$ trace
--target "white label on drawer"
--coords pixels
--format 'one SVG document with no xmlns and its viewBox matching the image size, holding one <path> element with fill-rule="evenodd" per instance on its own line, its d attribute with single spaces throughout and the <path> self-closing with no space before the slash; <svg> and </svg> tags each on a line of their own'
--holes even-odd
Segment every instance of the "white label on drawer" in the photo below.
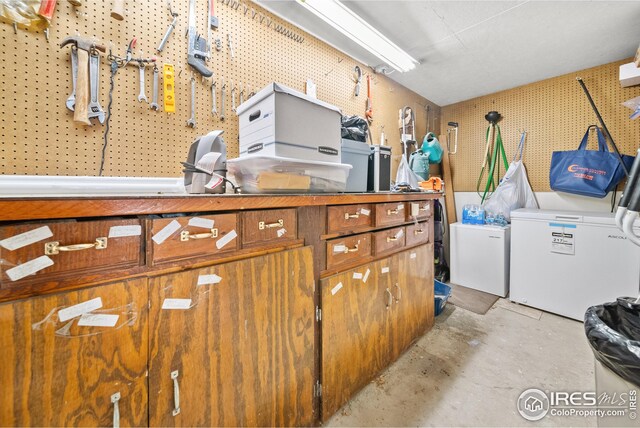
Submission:
<svg viewBox="0 0 640 428">
<path fill-rule="evenodd" d="M 209 274 L 205 275 L 199 275 L 197 285 L 201 285 L 218 284 L 222 279 L 221 277 L 215 274 Z"/>
<path fill-rule="evenodd" d="M 343 286 L 342 282 L 340 282 L 335 286 L 333 287 L 331 291 L 332 295 L 335 295 Z"/>
<path fill-rule="evenodd" d="M 216 241 L 216 245 L 217 249 L 221 249 L 222 248 L 228 244 L 237 237 L 237 234 L 235 230 L 233 230 L 228 233 Z"/>
<path fill-rule="evenodd" d="M 399 204 L 397 208 L 399 210 L 403 210 L 404 208 L 404 204 Z"/>
<path fill-rule="evenodd" d="M 336 253 L 344 253 L 346 250 L 346 246 L 343 244 L 337 244 L 333 246 L 333 252 Z"/>
<path fill-rule="evenodd" d="M 173 310 L 186 310 L 190 308 L 192 300 L 190 299 L 167 298 L 163 300 L 162 309 Z"/>
<path fill-rule="evenodd" d="M 79 316 L 92 311 L 102 308 L 103 305 L 100 297 L 92 299 L 66 308 L 65 308 L 58 311 L 58 317 L 61 322 L 64 322 L 68 320 Z"/>
<path fill-rule="evenodd" d="M 212 229 L 214 226 L 215 222 L 213 219 L 209 219 L 198 217 L 194 217 L 189 220 L 188 224 L 189 226 L 198 227 L 206 229 Z"/>
<path fill-rule="evenodd" d="M 16 281 L 33 274 L 54 264 L 53 260 L 47 256 L 41 256 L 37 258 L 20 265 L 14 267 L 6 271 L 7 276 L 13 281 Z"/>
<path fill-rule="evenodd" d="M 366 283 L 370 274 L 370 269 L 367 269 L 367 270 L 364 275 L 363 279 L 362 279 L 364 283 Z"/>
<path fill-rule="evenodd" d="M 83 314 L 78 322 L 79 327 L 80 326 L 109 327 L 115 327 L 119 319 L 119 315 L 115 314 Z"/>
<path fill-rule="evenodd" d="M 141 225 L 126 225 L 124 226 L 113 226 L 110 228 L 108 237 L 111 238 L 125 237 L 136 236 L 141 236 Z"/>
<path fill-rule="evenodd" d="M 277 230 L 277 236 L 280 237 L 281 237 L 287 233 L 286 229 L 282 228 Z"/>
<path fill-rule="evenodd" d="M 173 220 L 166 226 L 153 236 L 152 239 L 156 244 L 160 245 L 173 234 L 177 231 L 181 229 L 182 226 L 180 224 L 177 220 Z"/>
<path fill-rule="evenodd" d="M 353 275 L 353 279 L 361 279 L 363 278 L 363 274 L 359 272 L 354 272 Z"/>
<path fill-rule="evenodd" d="M 371 215 L 370 214 L 370 210 L 369 209 L 361 208 L 360 211 L 361 214 L 367 216 Z"/>
<path fill-rule="evenodd" d="M 416 259 L 417 255 L 415 252 L 410 254 L 410 259 Z"/>
<path fill-rule="evenodd" d="M 388 273 L 389 271 L 389 267 L 382 267 L 381 272 L 383 274 Z"/>
<path fill-rule="evenodd" d="M 413 216 L 415 217 L 419 215 L 419 203 L 411 203 L 411 216 Z"/>
<path fill-rule="evenodd" d="M 404 234 L 404 230 L 402 229 L 401 229 L 396 233 L 395 238 L 400 239 Z"/>
<path fill-rule="evenodd" d="M 32 244 L 43 240 L 53 236 L 53 234 L 48 226 L 44 226 L 39 228 L 10 237 L 0 241 L 0 246 L 8 250 L 12 251 Z"/>
</svg>

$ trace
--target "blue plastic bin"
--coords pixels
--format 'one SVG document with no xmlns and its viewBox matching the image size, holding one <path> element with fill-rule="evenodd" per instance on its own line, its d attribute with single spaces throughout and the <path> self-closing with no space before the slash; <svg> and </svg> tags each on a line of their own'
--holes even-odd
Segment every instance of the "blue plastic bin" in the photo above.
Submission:
<svg viewBox="0 0 640 428">
<path fill-rule="evenodd" d="M 435 308 L 435 316 L 437 316 L 442 312 L 451 293 L 452 289 L 451 287 L 437 280 L 434 280 L 434 286 Z"/>
</svg>

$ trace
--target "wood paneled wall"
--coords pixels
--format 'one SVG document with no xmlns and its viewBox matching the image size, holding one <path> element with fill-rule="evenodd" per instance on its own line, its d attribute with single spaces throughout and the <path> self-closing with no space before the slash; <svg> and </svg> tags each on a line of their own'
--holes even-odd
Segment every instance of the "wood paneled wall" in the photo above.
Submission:
<svg viewBox="0 0 640 428">
<path fill-rule="evenodd" d="M 485 135 L 488 124 L 484 117 L 487 112 L 495 109 L 504 116 L 500 124 L 503 139 L 509 160 L 514 156 L 522 130 L 527 130 L 527 136 L 524 159 L 530 181 L 534 191 L 549 191 L 549 168 L 552 152 L 559 150 L 576 150 L 588 126 L 599 123 L 575 77 L 582 77 L 602 115 L 620 151 L 627 154 L 634 154 L 640 142 L 640 122 L 628 119 L 632 111 L 622 106 L 622 102 L 640 95 L 640 86 L 622 88 L 619 83 L 618 72 L 619 65 L 630 62 L 631 58 L 530 84 L 443 107 L 442 112 L 442 133 L 446 131 L 447 121 L 459 122 L 459 145 L 457 154 L 450 157 L 455 191 L 475 191 L 486 143 Z M 592 138 L 590 147 L 595 148 L 595 137 Z"/>
</svg>

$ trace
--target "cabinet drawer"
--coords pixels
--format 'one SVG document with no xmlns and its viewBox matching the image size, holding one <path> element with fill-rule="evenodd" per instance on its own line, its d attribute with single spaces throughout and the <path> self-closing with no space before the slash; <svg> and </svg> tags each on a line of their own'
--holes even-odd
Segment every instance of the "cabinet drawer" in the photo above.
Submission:
<svg viewBox="0 0 640 428">
<path fill-rule="evenodd" d="M 367 233 L 344 238 L 334 239 L 327 242 L 327 268 L 331 268 L 344 263 L 367 257 L 371 255 L 371 235 Z"/>
<path fill-rule="evenodd" d="M 425 220 L 431 217 L 432 213 L 432 201 L 417 201 L 413 202 L 407 202 L 406 219 L 408 221 L 412 221 L 416 218 L 419 220 Z"/>
<path fill-rule="evenodd" d="M 253 246 L 263 244 L 273 244 L 279 241 L 285 241 L 295 239 L 297 235 L 297 218 L 295 209 L 283 209 L 281 210 L 271 210 L 249 211 L 242 213 L 242 232 L 243 230 L 242 242 L 243 246 Z"/>
<path fill-rule="evenodd" d="M 430 226 L 428 222 L 422 222 L 422 223 L 406 226 L 406 246 L 413 246 L 418 244 L 430 242 L 430 238 L 429 234 Z"/>
<path fill-rule="evenodd" d="M 390 253 L 403 248 L 405 245 L 405 227 L 398 227 L 395 228 L 377 232 L 374 233 L 374 247 L 375 255 L 380 255 Z"/>
<path fill-rule="evenodd" d="M 13 225 L 0 227 L 0 259 L 4 259 L 0 266 L 0 284 L 4 285 L 58 278 L 63 275 L 84 274 L 102 271 L 134 267 L 141 265 L 142 229 L 139 218 L 122 220 L 48 222 L 39 224 L 31 224 Z"/>
<path fill-rule="evenodd" d="M 152 248 L 151 263 L 155 265 L 165 262 L 217 254 L 237 250 L 239 246 L 239 239 L 237 239 L 237 213 L 226 214 L 206 215 L 155 219 L 151 220 L 151 237 L 150 244 Z"/>
<path fill-rule="evenodd" d="M 398 202 L 396 203 L 390 203 L 376 204 L 375 210 L 376 210 L 375 222 L 376 226 L 381 226 L 392 225 L 402 223 L 405 221 L 405 202 Z"/>
<path fill-rule="evenodd" d="M 330 206 L 327 211 L 328 221 L 328 233 L 350 230 L 352 230 L 363 227 L 372 226 L 372 217 L 371 213 L 372 209 L 372 204 L 358 204 L 356 205 Z"/>
</svg>

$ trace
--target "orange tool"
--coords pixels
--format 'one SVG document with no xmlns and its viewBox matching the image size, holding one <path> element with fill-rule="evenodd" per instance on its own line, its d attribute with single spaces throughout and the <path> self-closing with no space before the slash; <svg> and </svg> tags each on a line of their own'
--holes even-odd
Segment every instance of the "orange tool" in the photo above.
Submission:
<svg viewBox="0 0 640 428">
<path fill-rule="evenodd" d="M 444 183 L 442 179 L 438 177 L 431 177 L 431 178 L 425 181 L 420 182 L 420 187 L 426 190 L 433 191 L 442 191 L 444 186 Z"/>
<path fill-rule="evenodd" d="M 371 124 L 373 120 L 372 96 L 372 89 L 371 76 L 369 73 L 367 76 L 367 99 L 365 115 L 368 122 Z"/>
<path fill-rule="evenodd" d="M 49 26 L 55 10 L 57 0 L 41 0 L 38 15 L 42 17 L 46 20 L 46 27 L 44 30 L 45 37 L 48 42 L 49 40 Z"/>
</svg>

